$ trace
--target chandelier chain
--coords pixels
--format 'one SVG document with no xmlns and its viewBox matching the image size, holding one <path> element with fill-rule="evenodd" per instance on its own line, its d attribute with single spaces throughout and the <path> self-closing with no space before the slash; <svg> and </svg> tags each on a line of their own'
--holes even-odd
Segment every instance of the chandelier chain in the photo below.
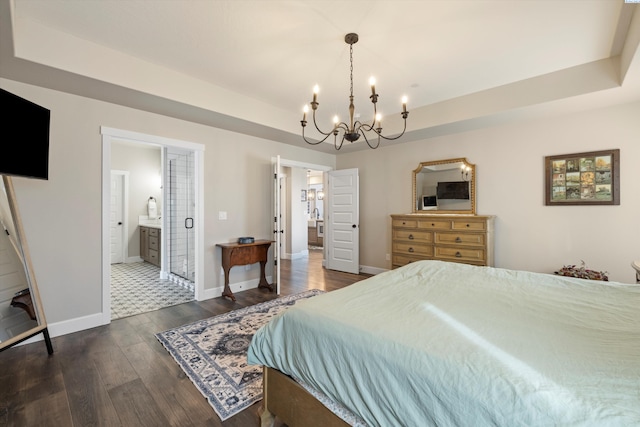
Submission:
<svg viewBox="0 0 640 427">
<path fill-rule="evenodd" d="M 353 44 L 350 44 L 350 95 L 353 96 Z"/>
</svg>

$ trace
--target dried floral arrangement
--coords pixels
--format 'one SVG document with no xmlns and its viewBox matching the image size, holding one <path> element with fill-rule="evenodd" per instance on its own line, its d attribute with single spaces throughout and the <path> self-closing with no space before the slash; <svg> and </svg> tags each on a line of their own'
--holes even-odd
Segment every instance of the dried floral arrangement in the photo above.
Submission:
<svg viewBox="0 0 640 427">
<path fill-rule="evenodd" d="M 573 277 L 593 280 L 608 281 L 608 272 L 597 271 L 586 268 L 585 262 L 581 260 L 581 267 L 577 267 L 576 265 L 566 265 L 561 269 L 554 272 L 557 275 Z"/>
</svg>

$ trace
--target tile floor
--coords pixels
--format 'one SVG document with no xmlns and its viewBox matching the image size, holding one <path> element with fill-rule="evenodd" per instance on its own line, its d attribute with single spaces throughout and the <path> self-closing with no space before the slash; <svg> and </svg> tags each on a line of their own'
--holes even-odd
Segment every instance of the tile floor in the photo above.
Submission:
<svg viewBox="0 0 640 427">
<path fill-rule="evenodd" d="M 152 264 L 146 262 L 111 264 L 111 316 L 112 320 L 187 302 L 194 300 L 194 290 L 169 280 L 163 280 L 159 278 L 160 269 Z"/>
</svg>

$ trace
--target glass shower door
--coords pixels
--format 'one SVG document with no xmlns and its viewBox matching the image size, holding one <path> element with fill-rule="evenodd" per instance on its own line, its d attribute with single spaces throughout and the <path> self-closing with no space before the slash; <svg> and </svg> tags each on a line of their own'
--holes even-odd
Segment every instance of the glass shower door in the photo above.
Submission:
<svg viewBox="0 0 640 427">
<path fill-rule="evenodd" d="M 169 232 L 167 241 L 169 270 L 170 275 L 180 278 L 179 282 L 188 281 L 191 286 L 195 280 L 195 242 L 194 219 L 195 204 L 194 175 L 194 155 L 192 151 L 168 148 L 167 152 L 168 172 L 168 206 L 169 210 L 168 217 Z"/>
</svg>

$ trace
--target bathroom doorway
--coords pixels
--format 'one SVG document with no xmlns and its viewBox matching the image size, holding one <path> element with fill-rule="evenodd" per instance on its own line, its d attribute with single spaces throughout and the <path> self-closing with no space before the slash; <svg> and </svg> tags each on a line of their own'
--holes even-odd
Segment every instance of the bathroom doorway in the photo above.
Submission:
<svg viewBox="0 0 640 427">
<path fill-rule="evenodd" d="M 102 229 L 103 300 L 102 323 L 107 324 L 114 318 L 118 318 L 202 298 L 204 291 L 202 266 L 204 249 L 203 244 L 202 209 L 204 196 L 203 187 L 203 145 L 103 127 L 101 131 L 103 144 L 103 206 Z M 112 190 L 111 169 L 128 171 L 128 190 L 122 191 L 128 195 L 125 200 L 129 214 L 122 221 L 129 231 L 124 233 L 124 251 L 122 263 L 117 257 L 112 258 L 111 236 L 113 225 L 111 207 L 112 198 L 120 192 Z M 150 199 L 158 211 L 151 218 Z M 170 256 L 177 248 L 181 250 L 178 256 Z M 180 234 L 178 225 L 182 225 L 182 230 L 187 229 L 186 233 Z M 129 151 L 122 153 L 121 146 L 126 146 Z M 143 284 L 145 288 L 139 288 L 137 284 Z"/>
</svg>

